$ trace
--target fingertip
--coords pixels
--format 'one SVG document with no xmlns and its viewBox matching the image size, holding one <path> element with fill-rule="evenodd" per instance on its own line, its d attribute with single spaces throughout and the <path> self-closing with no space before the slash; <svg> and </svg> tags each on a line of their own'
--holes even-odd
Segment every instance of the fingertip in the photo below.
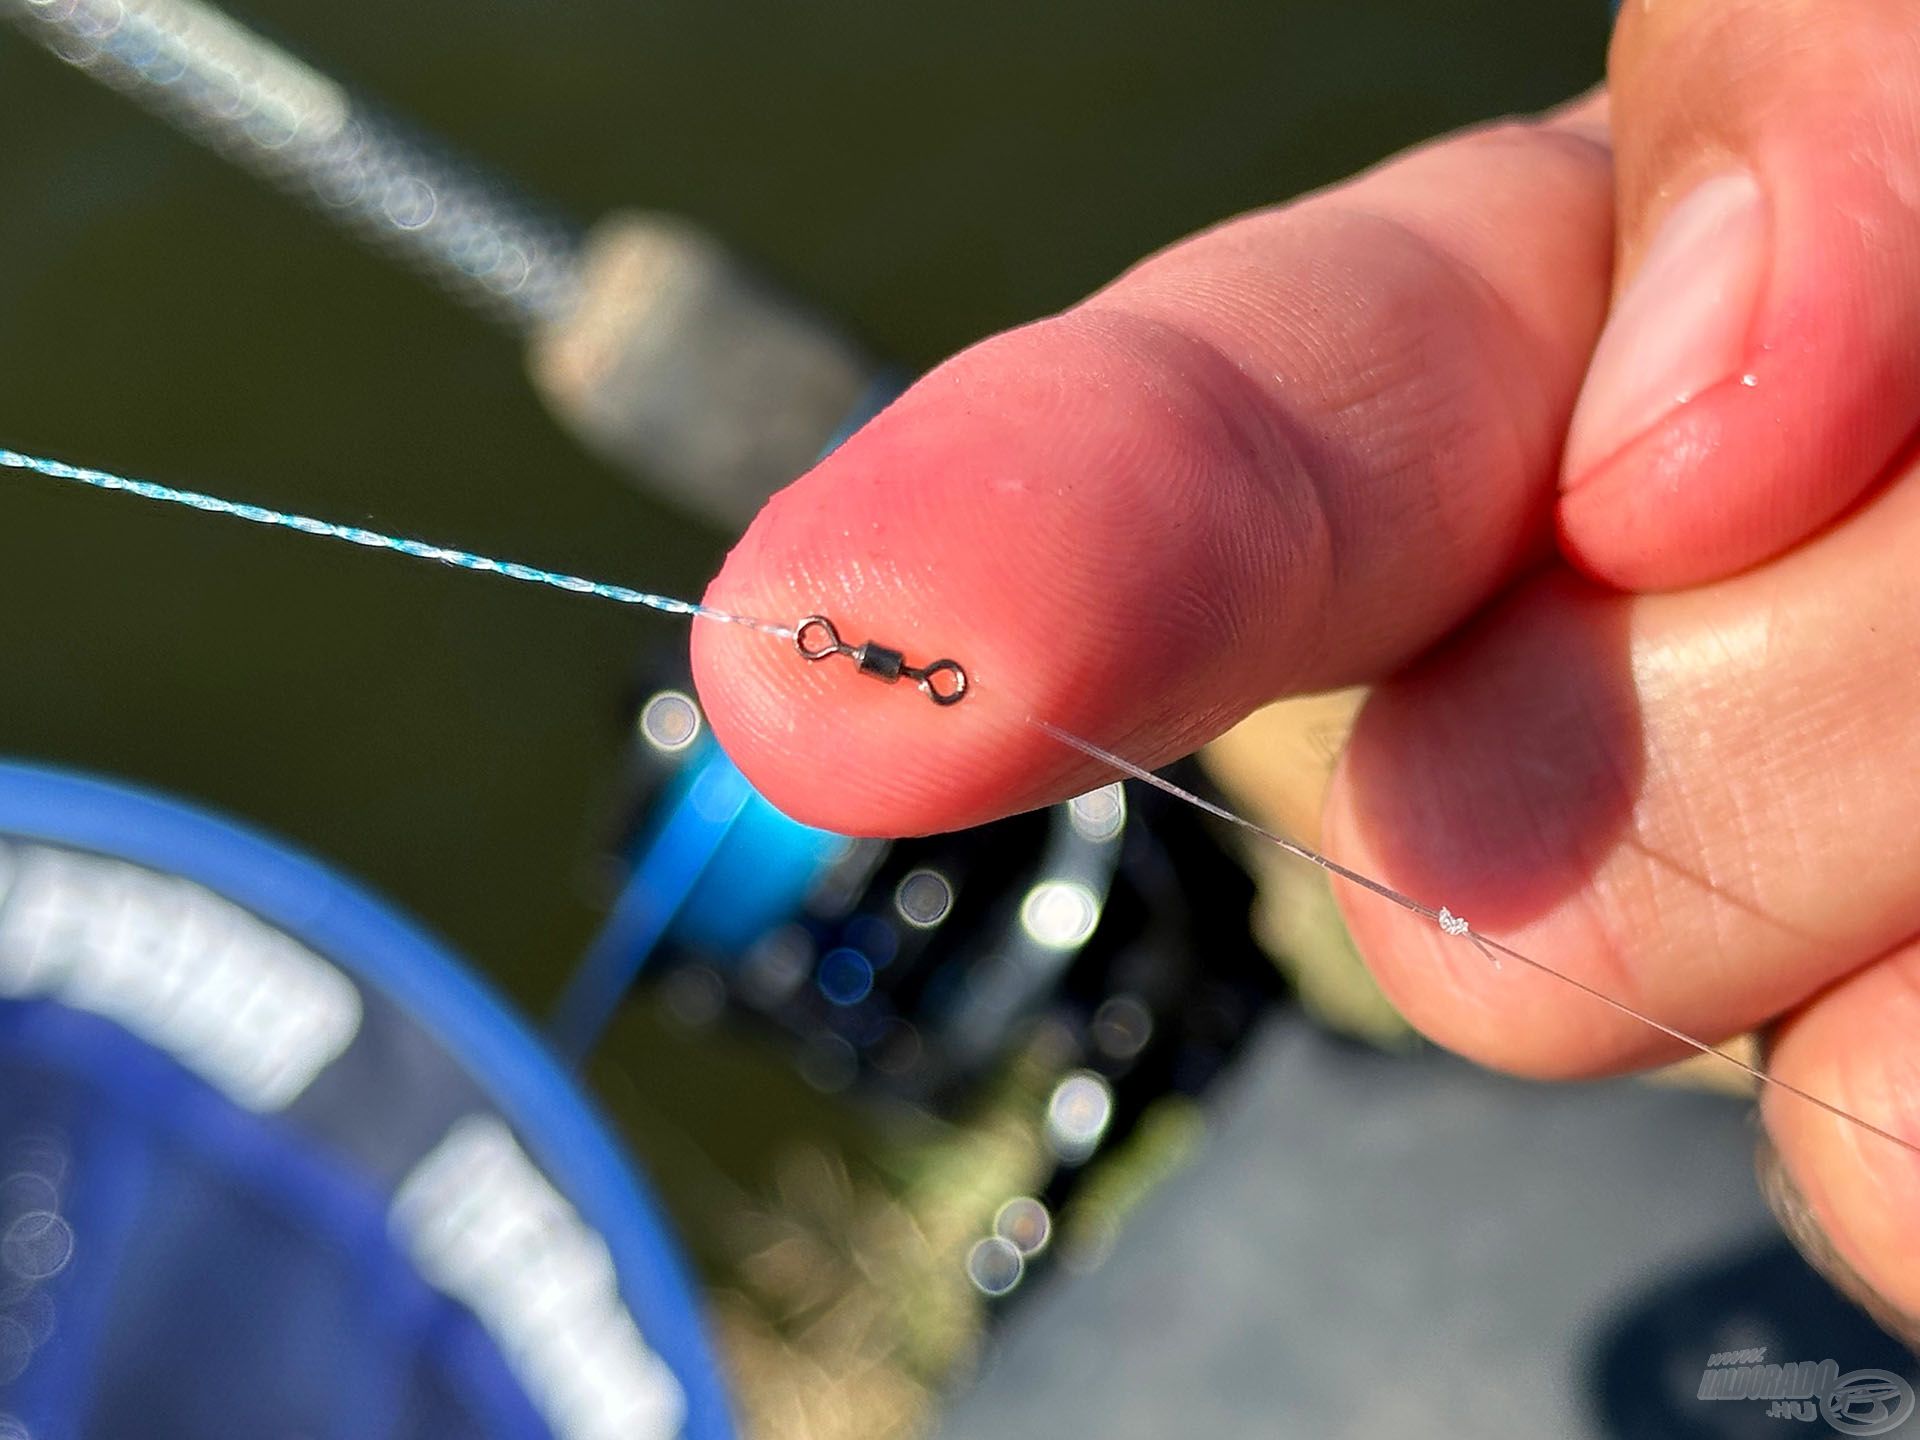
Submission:
<svg viewBox="0 0 1920 1440">
<path fill-rule="evenodd" d="M 1800 326 L 1801 346 L 1768 345 L 1753 352 L 1733 372 L 1689 398 L 1652 427 L 1564 481 L 1554 520 L 1561 553 L 1584 574 L 1620 589 L 1647 592 L 1682 588 L 1721 579 L 1765 562 L 1820 533 L 1897 470 L 1907 428 L 1907 381 L 1826 359 L 1841 347 L 1830 323 L 1809 318 Z"/>
<path fill-rule="evenodd" d="M 850 641 L 877 640 L 919 662 L 951 656 L 972 682 L 965 702 L 947 709 L 733 627 L 701 626 L 695 672 L 718 736 L 768 797 L 797 816 L 844 832 L 895 833 L 965 825 L 1061 797 L 1094 778 L 1085 761 L 1027 722 L 1034 716 L 1151 766 L 1192 750 L 1276 694 L 1356 683 L 1405 663 L 1536 558 L 1545 543 L 1559 439 L 1604 297 L 1609 165 L 1567 126 L 1506 126 L 1432 145 L 1298 207 L 1243 217 L 1172 248 L 1063 315 L 984 341 L 940 367 L 766 509 L 713 583 L 710 604 L 781 619 L 826 613 Z"/>
<path fill-rule="evenodd" d="M 1356 726 L 1330 792 L 1324 830 L 1327 854 L 1438 911 L 1442 908 L 1551 969 L 1631 1005 L 1638 1003 L 1636 977 L 1624 968 L 1592 891 L 1597 864 L 1617 845 L 1631 814 L 1642 751 L 1628 650 L 1628 602 L 1559 572 L 1537 579 L 1416 666 L 1373 692 Z M 1356 944 L 1388 995 L 1414 1025 L 1436 1042 L 1493 1068 L 1537 1078 L 1562 1079 L 1626 1069 L 1667 1057 L 1671 1046 L 1659 1033 L 1532 964 L 1495 956 L 1358 886 L 1334 882 Z"/>
<path fill-rule="evenodd" d="M 1779 448 L 1780 423 L 1764 411 L 1774 396 L 1761 394 L 1757 373 L 1745 372 L 1711 387 L 1653 429 L 1568 480 L 1556 507 L 1555 526 L 1561 553 L 1584 575 L 1621 590 L 1644 591 L 1674 589 L 1724 577 L 1756 564 L 1808 534 L 1822 522 L 1829 474 L 1790 462 Z"/>
<path fill-rule="evenodd" d="M 1020 805 L 1016 777 L 1044 762 L 1044 745 L 1020 722 L 1019 707 L 990 655 L 991 637 L 968 606 L 937 613 L 926 592 L 893 557 L 889 537 L 901 521 L 896 508 L 869 495 L 857 470 L 829 462 L 768 505 L 708 587 L 704 603 L 725 612 L 771 618 L 797 632 L 785 638 L 726 623 L 696 623 L 691 648 L 695 685 L 718 742 L 765 798 L 796 820 L 847 835 L 904 835 L 964 826 Z M 967 674 L 966 694 L 957 704 L 937 705 L 908 678 L 890 683 L 862 674 L 854 658 L 836 653 L 811 661 L 796 644 L 800 624 L 813 614 L 827 617 L 849 647 L 872 643 L 901 651 L 908 666 L 953 658 Z"/>
<path fill-rule="evenodd" d="M 1335 878 L 1333 889 L 1352 940 L 1383 992 L 1408 1023 L 1434 1043 L 1488 1068 L 1529 1079 L 1563 1081 L 1639 1068 L 1672 1057 L 1671 1049 L 1659 1034 L 1579 993 L 1557 976 L 1445 930 L 1431 918 L 1406 911 L 1371 891 Z M 1611 993 L 1625 988 L 1577 917 L 1551 912 L 1530 923 L 1503 922 L 1498 886 L 1445 863 L 1408 867 L 1401 847 L 1380 843 L 1380 816 L 1360 799 L 1365 790 L 1338 776 L 1322 819 L 1326 854 L 1361 873 L 1384 881 L 1422 903 L 1562 973 L 1581 974 Z"/>
<path fill-rule="evenodd" d="M 1203 740 L 1236 676 L 1207 673 L 1215 652 L 1192 633 L 1230 602 L 1238 575 L 1220 548 L 1241 462 L 1176 357 L 1153 337 L 1116 335 L 1113 321 L 1073 314 L 994 338 L 951 360 L 763 510 L 708 590 L 709 605 L 784 620 L 823 613 L 851 646 L 870 641 L 902 652 L 909 666 L 951 658 L 968 676 L 964 700 L 939 707 L 909 681 L 882 685 L 842 655 L 815 662 L 742 626 L 702 625 L 694 643 L 695 679 L 720 742 L 768 799 L 797 818 L 848 834 L 900 834 L 961 827 L 1060 798 L 1093 778 L 1089 763 L 1028 722 L 1034 716 L 1108 742 L 1125 736 L 1139 759 L 1155 764 Z M 1286 547 L 1277 541 L 1258 563 L 1278 565 Z"/>
<path fill-rule="evenodd" d="M 1912 341 L 1920 311 L 1920 171 L 1916 170 L 1920 48 L 1900 6 L 1809 6 L 1794 0 L 1690 0 L 1676 5 L 1630 7 L 1620 23 L 1610 69 L 1611 125 L 1619 175 L 1620 266 L 1616 294 L 1570 425 L 1558 525 L 1568 557 L 1588 572 L 1622 588 L 1669 589 L 1719 578 L 1763 562 L 1810 538 L 1870 492 L 1912 434 L 1920 393 L 1920 354 Z"/>
<path fill-rule="evenodd" d="M 1920 1154 L 1777 1087 L 1769 1087 L 1761 1099 L 1765 1124 L 1805 1204 L 1842 1261 L 1910 1324 L 1920 1313 L 1920 1261 L 1909 1241 L 1920 1221 Z M 1825 992 L 1774 1032 L 1768 1060 L 1768 1073 L 1913 1144 L 1920 1144 L 1920 1065 L 1913 1055 L 1911 1037 L 1920 1031 L 1920 944 L 1912 944 Z"/>
<path fill-rule="evenodd" d="M 1604 83 L 1595 86 L 1578 96 L 1546 111 L 1541 118 L 1543 124 L 1549 128 L 1577 135 L 1609 150 L 1611 146 L 1611 98 Z"/>
</svg>

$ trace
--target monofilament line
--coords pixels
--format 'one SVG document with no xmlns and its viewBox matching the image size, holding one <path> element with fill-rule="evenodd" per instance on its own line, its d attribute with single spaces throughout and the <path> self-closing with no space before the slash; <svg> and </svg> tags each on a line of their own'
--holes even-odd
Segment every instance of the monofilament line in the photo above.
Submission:
<svg viewBox="0 0 1920 1440">
<path fill-rule="evenodd" d="M 725 611 L 690 601 L 407 538 L 134 479 L 0 448 L 0 467 L 30 473 L 53 479 L 227 517 L 258 525 L 385 550 L 458 568 L 680 616 L 742 626 L 790 642 L 796 631 L 789 625 Z"/>
<path fill-rule="evenodd" d="M 1314 849 L 1205 799 L 1128 759 L 1035 716 L 1028 722 L 1060 743 L 1251 834 L 1262 841 L 1383 898 L 1402 909 L 1436 923 L 1445 935 L 1466 940 L 1497 968 L 1503 956 L 1550 977 L 1701 1054 L 1727 1063 L 1759 1083 L 1793 1096 L 1919 1157 L 1920 1146 L 1810 1091 L 1768 1073 L 1720 1047 L 1663 1022 L 1592 985 L 1482 933 L 1445 907 L 1436 909 L 1336 861 Z"/>
<path fill-rule="evenodd" d="M 152 483 L 0 448 L 0 467 L 280 529 L 391 551 L 406 556 L 681 616 L 741 626 L 790 642 L 797 642 L 797 627 L 715 609 L 698 603 L 405 538 Z M 1464 939 L 1496 966 L 1504 956 L 1561 982 L 1697 1052 L 1731 1065 L 1761 1084 L 1775 1088 L 1920 1157 L 1920 1146 L 1796 1085 L 1769 1074 L 1721 1048 L 1667 1024 L 1577 978 L 1479 932 L 1448 908 L 1433 908 L 1314 849 L 1207 800 L 1124 757 L 1036 716 L 1028 722 L 1060 743 L 1221 820 L 1435 924 L 1450 938 Z"/>
</svg>

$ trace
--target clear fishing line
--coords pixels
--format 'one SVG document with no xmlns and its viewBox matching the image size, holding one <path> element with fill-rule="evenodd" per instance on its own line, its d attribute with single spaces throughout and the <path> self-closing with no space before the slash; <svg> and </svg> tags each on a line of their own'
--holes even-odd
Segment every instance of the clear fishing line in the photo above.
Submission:
<svg viewBox="0 0 1920 1440">
<path fill-rule="evenodd" d="M 1468 921 L 1443 906 L 1437 910 L 1320 852 L 1212 802 L 1119 755 L 1040 719 L 1028 722 L 1069 747 L 1249 833 L 1255 837 L 1432 922 L 1447 936 L 1466 940 L 1498 969 L 1504 957 L 1540 972 L 1706 1056 L 1728 1064 L 1757 1081 L 1798 1098 L 1918 1156 L 1920 1146 L 1813 1093 L 1758 1068 L 1725 1049 L 1665 1023 L 1575 977 L 1474 929 Z"/>
<path fill-rule="evenodd" d="M 690 601 L 412 539 L 229 500 L 0 448 L 0 468 L 319 537 L 692 619 L 740 626 L 791 644 L 805 661 L 846 660 L 860 673 L 889 683 L 909 679 L 939 706 L 953 705 L 969 693 L 966 673 L 958 662 L 942 658 L 911 665 L 902 651 L 869 640 L 855 645 L 842 640 L 829 617 L 813 614 L 790 624 L 734 613 Z M 1436 908 L 1176 784 L 1125 757 L 1031 714 L 1025 721 L 1065 747 L 1196 808 L 1435 925 L 1448 937 L 1465 941 L 1496 966 L 1509 959 L 1548 976 L 1700 1054 L 1734 1067 L 1761 1085 L 1772 1087 L 1919 1157 L 1920 1145 L 1795 1084 L 1775 1077 L 1718 1046 L 1665 1023 L 1594 986 L 1479 931 L 1445 906 Z"/>
</svg>

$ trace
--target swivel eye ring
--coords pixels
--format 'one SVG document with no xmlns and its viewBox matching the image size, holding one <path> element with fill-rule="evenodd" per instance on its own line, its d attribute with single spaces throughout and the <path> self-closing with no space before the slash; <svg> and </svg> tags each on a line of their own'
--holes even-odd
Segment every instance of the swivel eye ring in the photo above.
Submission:
<svg viewBox="0 0 1920 1440">
<path fill-rule="evenodd" d="M 903 652 L 869 641 L 856 646 L 844 643 L 830 618 L 817 614 L 804 617 L 794 627 L 794 644 L 801 657 L 816 662 L 840 655 L 852 660 L 858 672 L 891 684 L 903 678 L 913 681 L 937 706 L 952 706 L 965 697 L 969 684 L 965 670 L 956 660 L 944 658 L 934 660 L 923 666 L 908 665 Z"/>
</svg>

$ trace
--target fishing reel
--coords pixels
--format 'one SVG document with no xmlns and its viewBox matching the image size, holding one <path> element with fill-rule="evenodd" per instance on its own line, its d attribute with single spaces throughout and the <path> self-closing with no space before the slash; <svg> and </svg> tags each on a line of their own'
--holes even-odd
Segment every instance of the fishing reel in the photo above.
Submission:
<svg viewBox="0 0 1920 1440">
<path fill-rule="evenodd" d="M 621 880 L 607 926 L 563 1001 L 557 1030 L 564 1044 L 583 1051 L 614 1006 L 649 998 L 682 1026 L 745 1029 L 783 1050 L 809 1085 L 859 1103 L 908 1107 L 961 1125 L 1012 1086 L 1024 1099 L 1044 1160 L 1025 1193 L 1010 1197 L 966 1262 L 977 1287 L 990 1296 L 1012 1289 L 1072 1196 L 1162 1101 L 1204 1095 L 1284 988 L 1248 929 L 1254 884 L 1206 817 L 1153 791 L 1109 784 L 1067 802 L 952 834 L 891 841 L 843 838 L 793 822 L 758 795 L 715 743 L 684 673 L 655 669 L 635 695 L 627 793 L 612 851 Z"/>
</svg>

